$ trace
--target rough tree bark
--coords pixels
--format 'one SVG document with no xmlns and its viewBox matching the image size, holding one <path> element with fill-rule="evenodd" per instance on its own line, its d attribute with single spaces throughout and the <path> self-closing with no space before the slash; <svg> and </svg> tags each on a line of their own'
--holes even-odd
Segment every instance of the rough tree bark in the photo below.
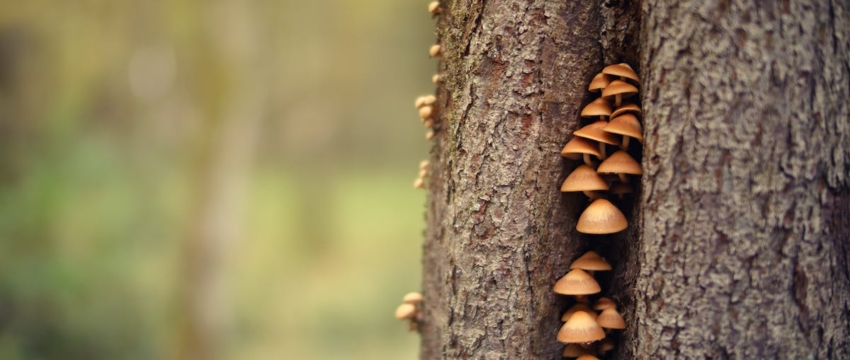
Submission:
<svg viewBox="0 0 850 360">
<path fill-rule="evenodd" d="M 552 293 L 552 286 L 582 249 L 600 249 L 616 268 L 602 283 L 623 308 L 629 325 L 613 358 L 832 358 L 850 358 L 848 342 L 850 195 L 848 188 L 850 111 L 848 107 L 848 2 L 736 1 L 645 1 L 641 12 L 637 1 L 443 0 L 444 13 L 438 22 L 437 34 L 444 53 L 439 66 L 444 80 L 438 90 L 438 128 L 432 155 L 423 279 L 425 299 L 421 359 L 557 359 L 563 347 L 555 339 L 567 300 Z M 561 159 L 557 153 L 579 124 L 578 111 L 590 98 L 585 85 L 604 64 L 624 61 L 642 70 L 645 135 L 643 191 L 633 209 L 625 209 L 632 219 L 629 229 L 608 240 L 577 235 L 574 224 L 586 203 L 580 195 L 561 195 L 557 186 L 576 164 Z"/>
</svg>

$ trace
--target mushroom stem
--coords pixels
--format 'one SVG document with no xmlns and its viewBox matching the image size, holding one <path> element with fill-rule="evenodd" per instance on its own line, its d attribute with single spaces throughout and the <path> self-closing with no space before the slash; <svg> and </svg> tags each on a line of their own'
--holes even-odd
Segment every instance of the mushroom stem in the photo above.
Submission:
<svg viewBox="0 0 850 360">
<path fill-rule="evenodd" d="M 618 173 L 619 178 L 622 183 L 624 183 L 628 184 L 629 182 L 628 178 L 627 178 L 626 174 L 622 173 Z"/>
<path fill-rule="evenodd" d="M 627 150 L 629 143 L 630 137 L 626 135 L 623 135 L 623 140 L 621 144 L 621 149 L 623 150 Z"/>
<path fill-rule="evenodd" d="M 589 299 L 587 295 L 575 295 L 576 302 L 588 304 L 589 303 Z"/>
<path fill-rule="evenodd" d="M 588 166 L 593 167 L 594 167 L 594 164 L 590 157 L 590 154 L 585 153 L 583 156 L 584 161 Z"/>
<path fill-rule="evenodd" d="M 605 147 L 605 143 L 601 142 L 599 142 L 599 148 L 601 155 L 600 160 L 605 160 L 607 157 Z"/>
<path fill-rule="evenodd" d="M 622 98 L 622 96 L 621 94 L 617 94 L 616 96 L 615 94 L 615 108 L 616 108 L 620 107 Z"/>
</svg>

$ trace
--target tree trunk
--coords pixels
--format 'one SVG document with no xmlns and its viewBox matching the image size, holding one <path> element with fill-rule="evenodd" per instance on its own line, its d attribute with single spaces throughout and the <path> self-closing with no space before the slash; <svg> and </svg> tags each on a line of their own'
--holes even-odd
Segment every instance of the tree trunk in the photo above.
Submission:
<svg viewBox="0 0 850 360">
<path fill-rule="evenodd" d="M 555 340 L 567 299 L 552 293 L 552 286 L 582 249 L 598 249 L 613 263 L 616 270 L 601 283 L 620 304 L 628 323 L 614 358 L 827 358 L 848 359 L 848 334 L 850 199 L 847 174 L 850 169 L 850 111 L 848 105 L 848 5 L 822 0 L 810 4 L 715 1 L 646 1 L 641 15 L 634 1 L 514 1 L 444 0 L 436 34 L 443 49 L 439 67 L 444 79 L 438 91 L 436 139 L 432 153 L 423 277 L 422 359 L 557 359 L 564 347 Z M 633 209 L 623 209 L 631 217 L 629 230 L 608 238 L 582 236 L 575 231 L 576 220 L 587 203 L 582 194 L 560 194 L 559 183 L 577 164 L 557 155 L 579 124 L 579 109 L 592 99 L 586 85 L 605 64 L 623 61 L 642 69 L 645 136 L 643 188 Z M 643 16 L 642 34 L 635 33 Z"/>
<path fill-rule="evenodd" d="M 850 6 L 847 1 L 745 1 L 663 0 L 644 3 L 642 58 L 644 74 L 645 145 L 641 235 L 637 253 L 640 270 L 635 289 L 636 315 L 631 323 L 636 332 L 629 345 L 636 358 L 850 359 L 850 275 L 850 220 L 848 182 L 850 142 Z"/>
</svg>

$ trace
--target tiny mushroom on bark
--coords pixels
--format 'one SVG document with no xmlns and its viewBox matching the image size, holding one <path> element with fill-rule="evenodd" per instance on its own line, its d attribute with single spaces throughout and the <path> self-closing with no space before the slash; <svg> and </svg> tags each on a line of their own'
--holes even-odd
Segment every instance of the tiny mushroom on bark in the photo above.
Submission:
<svg viewBox="0 0 850 360">
<path fill-rule="evenodd" d="M 617 64 L 606 66 L 602 71 L 602 73 L 607 75 L 618 76 L 622 81 L 626 81 L 627 79 L 632 80 L 639 84 L 639 78 L 638 76 L 631 67 L 631 66 L 626 63 Z"/>
<path fill-rule="evenodd" d="M 576 192 L 581 191 L 590 198 L 593 199 L 597 197 L 593 191 L 607 191 L 609 188 L 608 183 L 592 168 L 586 164 L 582 164 L 573 171 L 563 182 L 560 189 L 561 192 Z"/>
<path fill-rule="evenodd" d="M 616 309 L 616 305 L 612 299 L 606 297 L 602 297 L 595 302 L 593 306 L 593 310 L 601 311 L 612 307 Z"/>
<path fill-rule="evenodd" d="M 613 154 L 599 165 L 597 172 L 602 173 L 613 173 L 618 175 L 621 182 L 628 183 L 628 179 L 625 174 L 638 175 L 642 175 L 642 170 L 639 164 L 625 151 L 619 150 Z"/>
<path fill-rule="evenodd" d="M 606 120 L 612 113 L 611 107 L 608 103 L 604 98 L 597 98 L 597 99 L 587 104 L 582 110 L 580 114 L 581 117 L 594 117 L 598 116 L 600 120 Z"/>
<path fill-rule="evenodd" d="M 411 319 L 415 318 L 417 311 L 416 306 L 412 304 L 407 303 L 403 303 L 396 308 L 395 315 L 396 319 L 400 320 Z"/>
<path fill-rule="evenodd" d="M 430 47 L 429 52 L 430 57 L 435 57 L 441 54 L 441 47 L 439 44 L 435 44 Z"/>
<path fill-rule="evenodd" d="M 437 84 L 441 79 L 441 78 L 440 74 L 434 74 L 432 77 L 432 83 Z"/>
<path fill-rule="evenodd" d="M 604 331 L 593 318 L 591 315 L 583 311 L 576 311 L 570 318 L 561 328 L 557 336 L 557 340 L 563 343 L 578 343 L 582 344 L 589 343 L 603 339 L 605 335 Z"/>
<path fill-rule="evenodd" d="M 431 16 L 435 16 L 438 14 L 442 13 L 442 9 L 438 1 L 434 1 L 430 3 L 428 7 L 428 11 L 433 15 Z"/>
<path fill-rule="evenodd" d="M 593 155 L 601 159 L 601 155 L 595 142 L 579 137 L 575 137 L 568 142 L 560 152 L 561 156 L 576 160 L 577 160 L 581 154 L 585 163 L 590 166 L 594 165 L 589 156 Z"/>
<path fill-rule="evenodd" d="M 633 114 L 627 113 L 611 119 L 603 130 L 610 133 L 618 134 L 623 136 L 623 140 L 621 145 L 621 149 L 626 150 L 628 147 L 630 138 L 634 138 L 641 142 L 643 142 L 642 128 L 637 118 Z"/>
<path fill-rule="evenodd" d="M 578 258 L 570 265 L 570 269 L 581 269 L 589 272 L 596 271 L 608 271 L 612 269 L 611 265 L 603 258 L 599 254 L 594 251 L 589 251 Z"/>
<path fill-rule="evenodd" d="M 563 295 L 587 295 L 599 293 L 601 289 L 597 281 L 590 275 L 586 272 L 580 269 L 573 269 L 558 280 L 554 286 L 554 292 Z"/>
<path fill-rule="evenodd" d="M 642 111 L 638 105 L 631 103 L 627 103 L 629 104 L 623 104 L 612 112 L 611 117 L 616 117 L 625 113 L 630 113 L 641 114 Z"/>
<path fill-rule="evenodd" d="M 589 305 L 584 303 L 577 303 L 571 307 L 562 315 L 561 320 L 562 322 L 566 322 L 575 312 L 579 311 L 583 311 L 591 315 L 594 319 L 598 316 Z"/>
<path fill-rule="evenodd" d="M 575 136 L 597 141 L 599 144 L 599 151 L 601 155 L 599 158 L 604 160 L 606 156 L 605 148 L 605 144 L 617 146 L 620 144 L 616 136 L 603 130 L 608 124 L 606 121 L 600 120 L 585 126 L 573 133 Z"/>
<path fill-rule="evenodd" d="M 604 73 L 596 74 L 589 85 L 588 90 L 591 92 L 598 92 L 600 91 L 610 84 L 610 80 L 606 77 Z"/>
<path fill-rule="evenodd" d="M 638 93 L 638 89 L 634 86 L 624 81 L 618 80 L 613 80 L 602 92 L 602 97 L 607 98 L 614 97 L 614 107 L 620 107 L 622 99 L 630 97 Z"/>
<path fill-rule="evenodd" d="M 605 199 L 598 199 L 591 203 L 588 207 L 581 215 L 578 221 L 576 229 L 581 233 L 590 234 L 612 234 L 624 230 L 628 225 L 627 221 L 621 211 L 609 201 Z"/>
<path fill-rule="evenodd" d="M 417 292 L 410 292 L 403 297 L 403 303 L 416 305 L 417 304 L 421 303 L 423 300 L 423 296 L 421 293 Z"/>
<path fill-rule="evenodd" d="M 426 119 L 430 117 L 432 115 L 433 111 L 433 107 L 431 106 L 426 105 L 419 108 L 419 115 L 421 119 Z"/>
<path fill-rule="evenodd" d="M 614 307 L 612 307 L 604 310 L 599 314 L 596 320 L 599 325 L 604 328 L 611 329 L 625 329 L 626 325 L 624 320 Z"/>
</svg>

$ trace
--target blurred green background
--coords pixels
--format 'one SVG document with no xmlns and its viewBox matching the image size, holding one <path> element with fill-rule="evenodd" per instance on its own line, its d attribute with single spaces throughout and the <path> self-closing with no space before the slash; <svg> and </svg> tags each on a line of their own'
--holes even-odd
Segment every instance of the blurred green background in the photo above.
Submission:
<svg viewBox="0 0 850 360">
<path fill-rule="evenodd" d="M 426 54 L 435 37 L 425 1 L 371 0 L 258 1 L 238 0 L 63 0 L 0 1 L 0 359 L 415 359 L 419 338 L 392 316 L 404 293 L 418 289 L 425 194 L 411 187 L 429 147 L 413 106 L 414 97 L 434 91 L 430 79 L 437 66 Z"/>
</svg>

